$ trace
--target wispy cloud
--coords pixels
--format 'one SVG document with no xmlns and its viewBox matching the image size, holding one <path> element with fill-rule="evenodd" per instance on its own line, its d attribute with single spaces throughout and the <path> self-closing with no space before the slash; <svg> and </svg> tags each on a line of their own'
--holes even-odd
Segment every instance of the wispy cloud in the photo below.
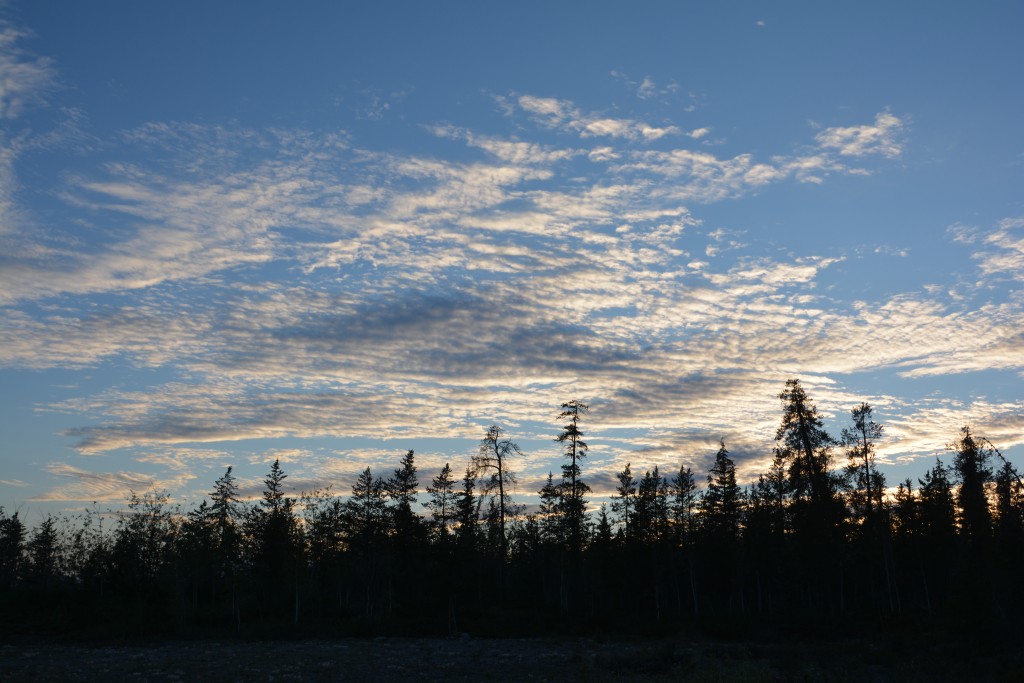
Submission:
<svg viewBox="0 0 1024 683">
<path fill-rule="evenodd" d="M 33 55 L 22 49 L 19 44 L 27 35 L 25 31 L 4 23 L 0 23 L 0 117 L 7 119 L 18 118 L 27 107 L 40 103 L 44 95 L 55 83 L 55 69 L 51 58 Z"/>
<path fill-rule="evenodd" d="M 125 502 L 130 492 L 142 493 L 150 490 L 165 491 L 175 490 L 194 478 L 194 475 L 183 472 L 168 478 L 161 478 L 134 472 L 92 472 L 64 463 L 57 463 L 47 466 L 46 471 L 52 475 L 69 481 L 31 499 L 40 502 L 69 502 L 84 501 L 107 502 Z"/>
<path fill-rule="evenodd" d="M 188 468 L 223 466 L 228 442 L 332 436 L 383 439 L 453 438 L 476 442 L 484 423 L 496 422 L 521 428 L 524 438 L 551 439 L 537 421 L 571 394 L 592 400 L 595 442 L 605 445 L 604 466 L 620 466 L 638 450 L 652 464 L 703 463 L 716 438 L 726 438 L 749 474 L 769 451 L 778 389 L 786 378 L 802 375 L 822 389 L 822 404 L 837 413 L 864 398 L 835 387 L 834 376 L 886 369 L 914 377 L 986 367 L 1024 368 L 1019 349 L 1019 300 L 967 309 L 940 295 L 919 291 L 851 305 L 830 299 L 822 280 L 843 265 L 846 254 L 753 253 L 744 237 L 702 225 L 691 206 L 751 195 L 787 181 L 826 182 L 832 174 L 852 173 L 844 157 L 891 156 L 902 128 L 880 113 L 874 125 L 823 130 L 812 149 L 763 160 L 748 152 L 726 158 L 682 148 L 636 149 L 635 143 L 677 134 L 690 145 L 708 133 L 584 113 L 568 100 L 520 95 L 510 103 L 540 126 L 574 134 L 571 147 L 540 142 L 536 129 L 509 138 L 448 125 L 431 126 L 432 144 L 456 146 L 452 158 L 361 149 L 345 134 L 252 130 L 155 122 L 124 133 L 121 144 L 146 151 L 146 163 L 114 163 L 71 177 L 59 192 L 69 210 L 100 236 L 98 246 L 60 247 L 41 242 L 7 258 L 0 270 L 8 305 L 0 319 L 1 362 L 12 367 L 89 367 L 111 361 L 161 369 L 172 376 L 141 389 L 111 389 L 46 408 L 90 417 L 65 433 L 83 455 L 121 451 L 171 472 L 170 483 Z M 97 499 L 156 480 L 129 472 L 103 477 L 62 464 L 51 472 L 74 481 L 48 495 L 56 499 Z M 321 456 L 290 446 L 251 453 L 251 459 L 292 458 L 304 467 Z M 1007 223 L 986 244 L 1006 255 L 1015 253 L 1014 226 Z M 328 464 L 296 473 L 307 484 L 337 481 Z M 960 334 L 978 326 L 990 331 L 981 337 Z M 391 457 L 382 450 L 368 460 L 376 465 Z"/>
<path fill-rule="evenodd" d="M 547 98 L 528 95 L 521 95 L 512 99 L 523 112 L 527 113 L 533 120 L 547 127 L 577 134 L 582 138 L 600 137 L 623 138 L 634 140 L 656 140 L 668 135 L 677 135 L 681 131 L 674 125 L 658 126 L 635 120 L 604 116 L 596 113 L 584 113 L 570 101 L 556 98 Z"/>
<path fill-rule="evenodd" d="M 860 157 L 873 154 L 879 154 L 891 158 L 900 156 L 903 149 L 902 137 L 905 129 L 905 121 L 887 111 L 876 114 L 874 124 L 828 128 L 818 133 L 816 139 L 821 148 L 834 149 L 842 156 Z"/>
</svg>

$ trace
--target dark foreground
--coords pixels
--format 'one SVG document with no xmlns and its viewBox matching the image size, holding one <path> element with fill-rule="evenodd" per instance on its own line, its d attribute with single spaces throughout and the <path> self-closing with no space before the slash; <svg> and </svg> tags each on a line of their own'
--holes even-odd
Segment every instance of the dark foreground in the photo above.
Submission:
<svg viewBox="0 0 1024 683">
<path fill-rule="evenodd" d="M 368 640 L 308 641 L 211 641 L 92 646 L 57 644 L 34 641 L 0 646 L 0 681 L 246 681 L 738 681 L 765 682 L 784 681 L 1024 681 L 1024 652 L 957 643 L 869 643 L 864 641 L 745 643 L 694 642 L 681 637 L 641 640 L 564 639 L 387 639 Z"/>
</svg>

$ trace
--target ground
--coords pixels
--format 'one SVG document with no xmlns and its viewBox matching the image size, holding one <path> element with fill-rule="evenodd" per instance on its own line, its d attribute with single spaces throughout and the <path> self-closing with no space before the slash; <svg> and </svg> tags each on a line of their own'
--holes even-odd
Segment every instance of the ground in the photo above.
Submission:
<svg viewBox="0 0 1024 683">
<path fill-rule="evenodd" d="M 32 681 L 150 681 L 165 682 L 218 680 L 222 682 L 293 681 L 632 681 L 759 682 L 792 681 L 933 681 L 937 680 L 1024 681 L 1024 658 L 1018 653 L 954 656 L 947 647 L 907 648 L 898 642 L 880 645 L 858 640 L 809 644 L 804 642 L 746 643 L 695 642 L 680 637 L 636 640 L 568 639 L 460 639 L 350 639 L 330 641 L 181 641 L 158 643 L 91 646 L 46 643 L 38 640 L 0 645 L 0 680 L 9 682 Z"/>
</svg>

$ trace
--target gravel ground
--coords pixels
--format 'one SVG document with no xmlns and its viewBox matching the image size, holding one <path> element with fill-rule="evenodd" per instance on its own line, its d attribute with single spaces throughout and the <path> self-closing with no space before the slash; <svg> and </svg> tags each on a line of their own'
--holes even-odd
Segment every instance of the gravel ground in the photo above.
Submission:
<svg viewBox="0 0 1024 683">
<path fill-rule="evenodd" d="M 811 645 L 804 643 L 754 644 L 695 642 L 678 639 L 638 640 L 557 639 L 379 639 L 325 641 L 184 641 L 116 646 L 77 646 L 36 642 L 0 645 L 0 680 L 11 683 L 25 681 L 126 681 L 187 682 L 214 680 L 219 682 L 308 681 L 610 681 L 780 682 L 785 681 L 933 681 L 937 680 L 1006 681 L 1024 680 L 1024 670 L 1019 653 L 1004 660 L 952 658 L 949 651 L 903 652 L 904 648 L 870 645 L 856 641 Z"/>
</svg>

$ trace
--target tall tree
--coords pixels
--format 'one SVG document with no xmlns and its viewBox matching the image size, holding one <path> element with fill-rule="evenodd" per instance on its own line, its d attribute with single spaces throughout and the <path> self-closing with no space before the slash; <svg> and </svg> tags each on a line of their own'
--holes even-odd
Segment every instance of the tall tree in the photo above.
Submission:
<svg viewBox="0 0 1024 683">
<path fill-rule="evenodd" d="M 241 539 L 239 524 L 241 517 L 241 511 L 237 496 L 237 484 L 230 465 L 223 475 L 214 482 L 214 489 L 211 493 L 211 503 L 208 510 L 208 517 L 213 527 L 215 557 L 219 576 L 224 578 L 234 575 L 234 564 L 237 562 Z"/>
<path fill-rule="evenodd" d="M 851 410 L 851 426 L 843 429 L 841 439 L 843 443 L 847 447 L 851 473 L 854 474 L 855 508 L 860 508 L 864 521 L 869 527 L 873 526 L 876 509 L 880 504 L 884 483 L 874 464 L 875 445 L 883 435 L 884 427 L 873 420 L 873 408 L 865 402 Z"/>
<path fill-rule="evenodd" d="M 433 532 L 438 542 L 442 545 L 446 545 L 450 535 L 453 522 L 457 519 L 456 504 L 456 497 L 450 464 L 446 463 L 438 474 L 426 489 L 429 497 L 427 502 L 421 504 L 431 512 Z"/>
<path fill-rule="evenodd" d="M 477 453 L 472 459 L 471 463 L 475 477 L 489 473 L 489 478 L 485 480 L 483 491 L 491 495 L 494 505 L 494 516 L 497 527 L 499 554 L 503 560 L 507 557 L 508 544 L 507 533 L 507 521 L 515 511 L 511 499 L 511 489 L 515 482 L 515 477 L 509 466 L 509 460 L 514 456 L 521 455 L 521 451 L 516 443 L 504 435 L 500 427 L 492 425 L 487 431 L 481 442 Z"/>
<path fill-rule="evenodd" d="M 396 537 L 401 544 L 412 541 L 419 536 L 420 518 L 413 510 L 418 490 L 418 483 L 414 458 L 414 451 L 410 449 L 401 460 L 400 466 L 385 483 L 385 489 L 387 496 L 391 502 L 391 514 Z"/>
<path fill-rule="evenodd" d="M 702 500 L 703 518 L 706 534 L 716 542 L 731 543 L 739 538 L 742 492 L 736 480 L 735 466 L 722 440 L 716 454 L 714 463 L 707 477 L 708 485 Z"/>
<path fill-rule="evenodd" d="M 776 434 L 776 457 L 788 465 L 789 490 L 792 496 L 791 512 L 794 532 L 811 546 L 817 546 L 829 539 L 834 538 L 840 527 L 845 511 L 842 503 L 837 496 L 837 484 L 830 469 L 832 438 L 827 432 L 813 402 L 807 395 L 798 379 L 787 380 L 784 391 L 779 395 L 783 408 L 783 417 Z"/>
<path fill-rule="evenodd" d="M 953 466 L 960 484 L 957 496 L 961 534 L 977 549 L 986 545 L 992 533 L 992 518 L 985 486 L 991 481 L 992 473 L 989 463 L 991 454 L 988 449 L 982 447 L 972 436 L 969 427 L 965 426 L 961 431 L 961 437 L 949 447 L 955 452 Z"/>
<path fill-rule="evenodd" d="M 554 483 L 553 476 L 549 471 L 545 485 L 538 492 L 540 502 L 539 507 L 539 523 L 541 540 L 546 544 L 561 545 L 567 538 L 565 519 L 561 516 L 564 510 L 563 501 L 564 490 Z"/>
<path fill-rule="evenodd" d="M 360 473 L 352 487 L 350 496 L 344 507 L 343 522 L 346 536 L 349 546 L 358 552 L 366 552 L 372 549 L 387 533 L 385 485 L 381 479 L 373 477 L 371 469 L 367 467 Z"/>
<path fill-rule="evenodd" d="M 38 527 L 32 533 L 27 544 L 27 553 L 29 561 L 29 570 L 30 576 L 34 583 L 45 590 L 50 588 L 59 575 L 59 560 L 60 550 L 59 539 L 55 519 L 49 514 Z"/>
<path fill-rule="evenodd" d="M 11 516 L 5 514 L 3 507 L 0 507 L 0 591 L 12 589 L 17 582 L 22 572 L 24 545 L 26 533 L 25 527 L 16 510 Z"/>
<path fill-rule="evenodd" d="M 670 510 L 671 520 L 674 531 L 676 544 L 680 546 L 685 546 L 690 542 L 692 533 L 694 529 L 695 513 L 697 505 L 697 487 L 691 468 L 681 465 L 678 473 L 672 477 L 670 488 Z"/>
<path fill-rule="evenodd" d="M 646 543 L 654 543 L 662 540 L 667 537 L 668 521 L 667 486 L 656 465 L 652 470 L 647 470 L 637 485 L 637 491 L 634 513 L 636 537 Z"/>
<path fill-rule="evenodd" d="M 287 602 L 289 582 L 295 599 L 295 618 L 298 618 L 298 572 L 304 548 L 299 526 L 294 511 L 294 499 L 286 495 L 284 481 L 287 477 L 280 465 L 276 458 L 265 480 L 260 506 L 252 510 L 249 525 L 250 536 L 254 544 L 254 557 L 256 573 L 261 580 L 265 598 L 272 608 L 282 608 Z"/>
<path fill-rule="evenodd" d="M 631 472 L 631 464 L 627 463 L 623 469 L 616 475 L 619 483 L 616 487 L 616 498 L 612 503 L 612 510 L 617 514 L 620 525 L 620 532 L 627 541 L 631 540 L 634 536 L 637 483 Z"/>
<path fill-rule="evenodd" d="M 578 399 L 574 399 L 560 405 L 562 409 L 558 418 L 567 420 L 555 441 L 564 444 L 565 456 L 568 461 L 562 467 L 562 490 L 561 505 L 566 519 L 567 539 L 571 551 L 577 552 L 581 551 L 585 525 L 586 505 L 585 493 L 590 492 L 590 487 L 581 480 L 581 460 L 587 456 L 588 447 L 580 427 L 582 416 L 588 412 L 589 406 Z"/>
<path fill-rule="evenodd" d="M 462 481 L 462 489 L 456 493 L 456 518 L 458 525 L 456 535 L 458 545 L 461 551 L 468 553 L 475 551 L 478 537 L 479 511 L 479 502 L 475 493 L 476 477 L 471 464 L 467 468 Z"/>
<path fill-rule="evenodd" d="M 832 492 L 830 487 L 828 461 L 828 450 L 834 441 L 826 431 L 815 406 L 797 379 L 787 380 L 785 388 L 779 396 L 783 406 L 783 418 L 776 434 L 777 452 L 789 461 L 789 474 L 795 497 L 798 501 L 809 499 L 816 502 L 830 497 Z"/>
</svg>

